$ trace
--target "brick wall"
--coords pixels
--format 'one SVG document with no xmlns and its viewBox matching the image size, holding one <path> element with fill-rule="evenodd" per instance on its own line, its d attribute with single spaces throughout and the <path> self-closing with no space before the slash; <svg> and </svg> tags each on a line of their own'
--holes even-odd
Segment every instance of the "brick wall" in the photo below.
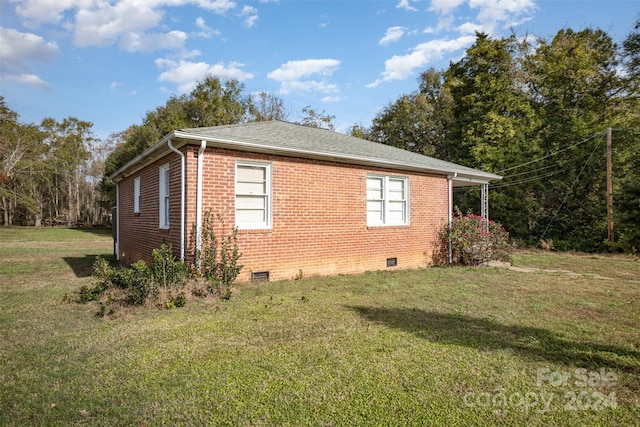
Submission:
<svg viewBox="0 0 640 427">
<path fill-rule="evenodd" d="M 413 268 L 429 266 L 438 230 L 447 218 L 447 181 L 445 176 L 392 170 L 221 149 L 208 148 L 204 154 L 204 174 L 203 209 L 221 215 L 227 224 L 234 224 L 234 185 L 236 160 L 251 160 L 271 163 L 272 172 L 272 227 L 268 230 L 240 230 L 239 246 L 243 255 L 240 261 L 244 266 L 240 280 L 248 280 L 252 272 L 269 271 L 271 280 L 294 278 L 301 270 L 304 276 L 355 273 L 386 268 L 386 258 L 398 258 L 398 268 Z M 142 193 L 140 216 L 133 216 L 133 175 L 120 182 L 121 232 L 120 252 L 133 260 L 142 259 L 149 261 L 151 250 L 159 246 L 163 239 L 173 245 L 175 254 L 179 253 L 180 165 L 178 155 L 171 154 L 171 230 L 158 230 L 158 168 L 167 161 L 157 161 L 140 172 Z M 366 178 L 368 173 L 409 177 L 410 199 L 410 226 L 366 227 Z M 187 239 L 195 218 L 197 146 L 182 148 L 186 152 L 188 179 Z"/>
<path fill-rule="evenodd" d="M 150 263 L 152 250 L 160 247 L 163 242 L 171 245 L 179 256 L 180 244 L 180 158 L 177 154 L 172 153 L 166 157 L 123 179 L 119 184 L 119 234 L 120 238 L 119 247 L 119 259 L 122 264 L 129 265 L 139 260 Z M 170 229 L 159 229 L 159 167 L 168 163 L 170 167 L 170 188 L 169 217 Z M 135 177 L 140 177 L 140 214 L 134 214 L 134 181 Z"/>
</svg>

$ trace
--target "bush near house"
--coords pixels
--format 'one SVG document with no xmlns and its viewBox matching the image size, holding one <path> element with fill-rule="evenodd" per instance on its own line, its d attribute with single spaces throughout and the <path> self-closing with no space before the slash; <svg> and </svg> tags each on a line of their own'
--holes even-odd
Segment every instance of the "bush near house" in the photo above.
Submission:
<svg viewBox="0 0 640 427">
<path fill-rule="evenodd" d="M 190 238 L 193 251 L 191 255 L 193 262 L 191 268 L 195 275 L 202 277 L 207 281 L 207 293 L 212 294 L 222 299 L 229 299 L 232 293 L 232 289 L 243 266 L 238 262 L 242 255 L 239 251 L 238 244 L 238 230 L 235 226 L 229 230 L 221 216 L 213 214 L 210 209 L 204 213 L 201 225 L 200 247 L 196 244 L 197 230 L 193 226 Z"/>
<path fill-rule="evenodd" d="M 92 286 L 83 285 L 79 291 L 77 302 L 86 303 L 93 301 L 100 302 L 99 317 L 113 313 L 113 307 L 106 308 L 115 302 L 141 306 L 151 299 L 158 307 L 175 308 L 185 306 L 187 299 L 186 291 L 197 297 L 212 296 L 222 299 L 229 299 L 237 277 L 243 266 L 237 263 L 241 256 L 237 243 L 237 228 L 228 229 L 220 216 L 207 211 L 204 216 L 202 223 L 201 249 L 192 253 L 193 264 L 189 265 L 184 261 L 176 258 L 170 245 L 163 244 L 152 252 L 152 265 L 148 266 L 140 260 L 129 268 L 112 267 L 102 256 L 97 258 L 93 267 L 93 275 L 98 281 Z M 191 234 L 192 245 L 195 249 L 195 227 Z"/>
<path fill-rule="evenodd" d="M 443 235 L 445 240 L 445 246 L 451 241 L 452 257 L 452 263 L 459 265 L 479 266 L 493 260 L 510 262 L 511 257 L 514 247 L 509 238 L 509 234 L 501 224 L 471 213 L 464 215 L 457 209 L 453 218 L 451 229 L 445 224 Z"/>
<path fill-rule="evenodd" d="M 142 261 L 137 262 L 129 268 L 120 268 L 111 266 L 107 260 L 98 256 L 93 267 L 93 277 L 97 279 L 97 283 L 92 287 L 85 285 L 80 288 L 77 302 L 84 303 L 92 301 L 101 301 L 101 307 L 100 315 L 105 315 L 105 306 L 118 301 L 140 306 L 145 304 L 150 298 L 164 306 L 172 308 L 184 305 L 184 295 L 181 291 L 188 282 L 189 270 L 184 261 L 176 259 L 172 252 L 170 245 L 163 244 L 160 248 L 153 251 L 153 262 L 150 268 Z M 175 296 L 174 292 L 179 292 Z"/>
</svg>

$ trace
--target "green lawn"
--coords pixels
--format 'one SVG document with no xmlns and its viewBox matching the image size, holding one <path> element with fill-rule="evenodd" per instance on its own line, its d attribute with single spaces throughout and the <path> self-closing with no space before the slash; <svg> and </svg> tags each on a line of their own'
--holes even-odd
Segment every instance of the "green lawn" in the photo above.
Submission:
<svg viewBox="0 0 640 427">
<path fill-rule="evenodd" d="M 97 304 L 78 305 L 69 298 L 82 284 L 91 284 L 90 270 L 95 257 L 112 253 L 110 233 L 81 230 L 0 228 L 0 425 L 204 425 L 449 425 L 637 425 L 640 414 L 640 261 L 633 258 L 533 252 L 516 254 L 513 265 L 533 269 L 525 272 L 498 268 L 433 268 L 238 286 L 237 294 L 229 301 L 193 300 L 180 310 L 118 308 L 110 319 L 96 317 Z"/>
</svg>

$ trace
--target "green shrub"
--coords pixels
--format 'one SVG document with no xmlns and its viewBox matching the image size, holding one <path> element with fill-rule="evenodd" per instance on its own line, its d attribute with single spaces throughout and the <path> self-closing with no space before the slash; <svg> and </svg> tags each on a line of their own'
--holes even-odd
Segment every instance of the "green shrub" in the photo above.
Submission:
<svg viewBox="0 0 640 427">
<path fill-rule="evenodd" d="M 102 283 L 99 283 L 92 287 L 85 285 L 82 286 L 79 291 L 79 295 L 77 301 L 79 303 L 85 304 L 91 301 L 96 301 L 100 300 L 106 289 Z"/>
<path fill-rule="evenodd" d="M 444 234 L 447 240 L 451 242 L 452 254 L 452 263 L 457 264 L 476 266 L 493 260 L 510 261 L 513 246 L 509 239 L 509 234 L 502 225 L 493 221 L 488 221 L 483 217 L 469 213 L 463 216 L 457 209 L 450 231 L 446 225 Z"/>
<path fill-rule="evenodd" d="M 180 292 L 176 297 L 172 297 L 165 305 L 168 309 L 178 308 L 182 307 L 186 305 L 186 296 L 184 292 Z"/>
<path fill-rule="evenodd" d="M 214 216 L 209 209 L 203 216 L 201 231 L 201 249 L 195 251 L 193 255 L 194 263 L 194 269 L 198 274 L 207 279 L 207 288 L 209 293 L 214 294 L 223 299 L 229 299 L 232 293 L 231 291 L 243 266 L 238 263 L 241 256 L 237 242 L 238 230 L 235 226 L 229 234 L 222 216 Z M 196 231 L 193 226 L 191 239 L 193 248 L 195 247 Z M 220 224 L 216 230 L 216 220 Z"/>
<path fill-rule="evenodd" d="M 184 287 L 188 281 L 189 271 L 186 263 L 182 260 L 178 260 L 174 255 L 172 251 L 171 246 L 163 243 L 160 248 L 152 250 L 152 265 L 151 269 L 153 278 L 158 285 L 164 289 L 175 288 L 179 289 Z"/>
<path fill-rule="evenodd" d="M 111 281 L 111 278 L 113 274 L 114 269 L 107 260 L 101 257 L 102 256 L 97 256 L 93 266 L 92 275 L 103 282 Z"/>
<path fill-rule="evenodd" d="M 126 289 L 128 289 L 128 296 L 132 303 L 136 305 L 143 305 L 152 292 L 157 297 L 157 288 L 152 280 L 152 273 L 148 266 L 142 261 L 138 261 L 132 265 L 130 269 L 121 269 L 126 272 Z"/>
</svg>

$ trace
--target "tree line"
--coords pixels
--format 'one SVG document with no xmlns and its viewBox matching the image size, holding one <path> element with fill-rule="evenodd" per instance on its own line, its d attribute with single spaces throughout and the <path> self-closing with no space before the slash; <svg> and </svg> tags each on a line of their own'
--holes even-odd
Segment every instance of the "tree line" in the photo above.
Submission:
<svg viewBox="0 0 640 427">
<path fill-rule="evenodd" d="M 354 126 L 351 133 L 361 137 L 502 175 L 504 179 L 489 186 L 490 216 L 504 224 L 516 239 L 530 245 L 541 241 L 558 249 L 598 251 L 607 249 L 606 168 L 605 130 L 613 128 L 616 235 L 617 249 L 640 250 L 640 96 L 640 20 L 620 48 L 604 31 L 589 29 L 578 31 L 563 29 L 550 40 L 515 37 L 493 39 L 485 34 L 477 34 L 475 42 L 461 59 L 444 70 L 431 69 L 421 73 L 416 91 L 401 96 L 387 106 L 374 118 L 370 127 Z M 479 189 L 475 187 L 455 191 L 455 203 L 463 210 L 479 210 Z"/>
<path fill-rule="evenodd" d="M 616 237 L 620 249 L 629 250 L 640 248 L 640 94 L 640 19 L 621 46 L 617 46 L 606 32 L 596 29 L 562 29 L 550 40 L 512 35 L 499 39 L 477 32 L 475 42 L 460 60 L 450 63 L 446 70 L 428 69 L 419 76 L 417 88 L 385 106 L 369 125 L 355 124 L 347 131 L 352 135 L 502 175 L 504 179 L 490 186 L 490 216 L 508 227 L 513 237 L 526 244 L 536 244 L 541 240 L 558 248 L 593 251 L 606 250 L 605 129 L 613 128 Z M 211 76 L 198 83 L 190 93 L 169 98 L 165 104 L 147 112 L 142 121 L 100 142 L 91 131 L 92 124 L 71 117 L 59 122 L 47 118 L 38 125 L 22 124 L 0 96 L 0 206 L 3 225 L 100 223 L 108 220 L 109 208 L 115 204 L 114 186 L 107 177 L 172 130 L 267 120 L 290 120 L 291 114 L 282 99 L 272 94 L 244 95 L 244 85 L 234 80 L 223 82 Z M 296 121 L 302 125 L 334 129 L 334 116 L 307 106 Z M 475 188 L 455 188 L 455 204 L 463 210 L 479 210 L 479 189 Z"/>
</svg>

